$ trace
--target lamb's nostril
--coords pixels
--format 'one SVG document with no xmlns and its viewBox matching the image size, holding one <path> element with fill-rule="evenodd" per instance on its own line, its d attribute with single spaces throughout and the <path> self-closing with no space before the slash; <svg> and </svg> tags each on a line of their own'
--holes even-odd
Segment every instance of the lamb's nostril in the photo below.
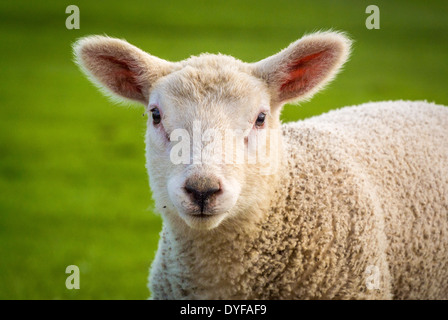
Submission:
<svg viewBox="0 0 448 320">
<path fill-rule="evenodd" d="M 214 194 L 220 191 L 221 190 L 216 188 L 205 190 L 207 191 L 200 191 L 186 186 L 185 188 L 187 192 L 188 193 L 192 195 L 196 202 L 202 202 L 206 200 Z"/>
<path fill-rule="evenodd" d="M 201 209 L 201 213 L 203 213 L 207 204 L 209 199 L 214 195 L 220 192 L 221 188 L 220 183 L 218 179 L 206 178 L 191 178 L 186 181 L 185 188 L 186 192 L 190 195 L 192 199 Z"/>
</svg>

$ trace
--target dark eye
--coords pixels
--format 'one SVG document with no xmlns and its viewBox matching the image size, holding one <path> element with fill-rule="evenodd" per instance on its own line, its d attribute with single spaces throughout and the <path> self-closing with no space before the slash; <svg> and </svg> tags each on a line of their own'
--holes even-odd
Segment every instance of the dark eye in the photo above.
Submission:
<svg viewBox="0 0 448 320">
<path fill-rule="evenodd" d="M 161 121 L 161 117 L 160 112 L 158 108 L 151 109 L 153 122 L 155 125 L 160 123 Z"/>
<path fill-rule="evenodd" d="M 262 112 L 258 115 L 258 116 L 256 120 L 255 125 L 258 127 L 262 127 L 265 122 L 266 114 Z"/>
</svg>

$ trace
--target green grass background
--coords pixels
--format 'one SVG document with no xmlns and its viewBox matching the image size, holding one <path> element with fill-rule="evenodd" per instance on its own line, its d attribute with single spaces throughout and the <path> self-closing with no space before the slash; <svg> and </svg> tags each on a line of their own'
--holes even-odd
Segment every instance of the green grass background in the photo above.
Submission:
<svg viewBox="0 0 448 320">
<path fill-rule="evenodd" d="M 91 34 L 103 34 L 123 38 L 153 54 L 171 60 L 180 60 L 202 52 L 231 54 L 245 61 L 256 61 L 276 52 L 304 34 L 317 30 L 332 28 L 346 31 L 355 41 L 353 54 L 344 71 L 330 87 L 306 104 L 285 107 L 282 118 L 287 121 L 300 119 L 346 105 L 358 104 L 369 101 L 396 99 L 424 99 L 448 105 L 447 75 L 448 71 L 448 1 L 318 1 L 253 0 L 199 1 L 20 1 L 0 1 L 0 299 L 145 299 L 150 295 L 146 286 L 149 266 L 154 256 L 161 227 L 161 218 L 154 213 L 145 168 L 143 136 L 145 122 L 141 109 L 115 106 L 100 94 L 82 75 L 72 61 L 71 44 L 79 37 Z M 81 272 L 80 290 L 68 290 L 65 286 L 65 267 L 72 264 L 79 265 Z M 81 30 L 67 30 L 65 7 L 74 3 L 80 7 Z M 381 30 L 367 30 L 365 9 L 371 3 L 380 7 Z"/>
</svg>

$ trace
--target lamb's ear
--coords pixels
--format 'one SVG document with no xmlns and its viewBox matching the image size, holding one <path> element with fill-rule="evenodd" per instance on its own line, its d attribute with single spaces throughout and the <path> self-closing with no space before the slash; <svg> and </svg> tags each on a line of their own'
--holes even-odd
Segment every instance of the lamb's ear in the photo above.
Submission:
<svg viewBox="0 0 448 320">
<path fill-rule="evenodd" d="M 123 100 L 130 100 L 137 101 L 145 105 L 148 104 L 150 88 L 155 81 L 159 78 L 170 73 L 174 67 L 174 63 L 169 62 L 150 55 L 136 47 L 123 40 L 101 36 L 91 36 L 79 39 L 73 46 L 75 61 L 89 78 L 94 83 L 108 95 Z"/>
<path fill-rule="evenodd" d="M 253 71 L 255 75 L 263 79 L 267 84 L 271 95 L 272 105 L 282 105 L 287 102 L 294 102 L 309 98 L 326 84 L 333 79 L 341 67 L 348 58 L 350 50 L 351 42 L 347 37 L 340 33 L 334 32 L 320 32 L 305 36 L 293 43 L 285 49 L 278 53 L 272 56 L 253 64 Z"/>
</svg>

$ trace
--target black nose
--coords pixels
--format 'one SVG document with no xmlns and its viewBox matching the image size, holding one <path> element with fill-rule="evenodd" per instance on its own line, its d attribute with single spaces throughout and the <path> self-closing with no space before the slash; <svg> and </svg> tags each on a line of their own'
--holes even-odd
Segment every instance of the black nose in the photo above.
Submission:
<svg viewBox="0 0 448 320">
<path fill-rule="evenodd" d="M 205 209 L 210 203 L 214 195 L 218 194 L 221 190 L 220 182 L 217 178 L 203 177 L 194 177 L 186 180 L 185 189 L 188 194 L 190 194 L 192 201 L 197 204 L 200 208 L 201 214 L 204 213 Z"/>
</svg>

